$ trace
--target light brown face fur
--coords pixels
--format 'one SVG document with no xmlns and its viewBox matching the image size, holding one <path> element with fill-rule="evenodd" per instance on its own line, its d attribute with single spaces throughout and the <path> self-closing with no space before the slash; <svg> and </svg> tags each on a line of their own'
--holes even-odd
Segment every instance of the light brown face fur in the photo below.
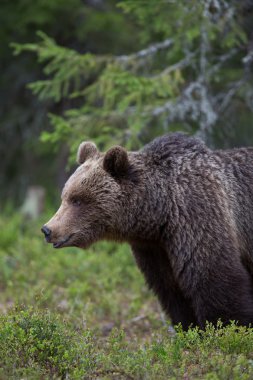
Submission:
<svg viewBox="0 0 253 380">
<path fill-rule="evenodd" d="M 56 248 L 71 246 L 86 248 L 91 244 L 99 240 L 111 237 L 112 231 L 115 235 L 115 227 L 118 217 L 121 212 L 121 188 L 119 184 L 113 176 L 113 171 L 124 170 L 124 165 L 126 166 L 128 162 L 127 155 L 123 148 L 117 147 L 113 148 L 104 155 L 99 153 L 93 143 L 82 143 L 79 148 L 77 158 L 80 165 L 66 183 L 62 192 L 62 202 L 60 207 L 56 213 L 48 222 L 44 227 L 50 231 L 50 235 L 46 236 L 46 240 L 51 243 Z"/>
</svg>

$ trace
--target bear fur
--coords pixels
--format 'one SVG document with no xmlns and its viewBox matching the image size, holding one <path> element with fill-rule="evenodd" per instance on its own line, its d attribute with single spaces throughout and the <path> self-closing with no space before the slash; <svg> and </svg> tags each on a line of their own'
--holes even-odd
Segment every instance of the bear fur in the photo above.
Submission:
<svg viewBox="0 0 253 380">
<path fill-rule="evenodd" d="M 211 150 L 200 140 L 178 133 L 164 136 L 156 139 L 138 152 L 127 152 L 124 148 L 117 146 L 101 154 L 93 143 L 85 142 L 80 145 L 77 158 L 80 165 L 67 182 L 62 193 L 62 204 L 56 214 L 43 228 L 47 241 L 53 243 L 56 248 L 67 246 L 76 246 L 85 248 L 96 241 L 104 239 L 129 242 L 137 263 L 144 275 L 149 286 L 156 294 L 163 308 L 174 324 L 181 323 L 185 330 L 192 325 L 204 328 L 207 321 L 214 323 L 220 318 L 225 325 L 232 319 L 243 325 L 250 325 L 253 321 L 253 148 L 246 148 L 226 150 Z"/>
</svg>

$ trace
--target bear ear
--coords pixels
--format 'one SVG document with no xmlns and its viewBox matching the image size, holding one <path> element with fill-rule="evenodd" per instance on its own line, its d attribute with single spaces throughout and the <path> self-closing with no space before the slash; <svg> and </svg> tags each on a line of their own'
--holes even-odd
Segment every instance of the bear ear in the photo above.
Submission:
<svg viewBox="0 0 253 380">
<path fill-rule="evenodd" d="M 82 142 L 79 147 L 78 149 L 77 156 L 77 163 L 81 165 L 82 164 L 89 158 L 95 157 L 98 153 L 98 150 L 96 146 L 93 142 Z"/>
<path fill-rule="evenodd" d="M 115 146 L 108 150 L 104 156 L 103 165 L 104 170 L 114 177 L 120 177 L 120 176 L 125 174 L 127 171 L 129 167 L 129 162 L 127 152 L 123 147 L 119 146 Z"/>
</svg>

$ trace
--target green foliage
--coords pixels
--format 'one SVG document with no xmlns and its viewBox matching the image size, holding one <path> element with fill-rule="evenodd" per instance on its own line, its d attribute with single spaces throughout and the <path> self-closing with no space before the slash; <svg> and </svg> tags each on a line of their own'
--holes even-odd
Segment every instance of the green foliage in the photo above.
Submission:
<svg viewBox="0 0 253 380">
<path fill-rule="evenodd" d="M 108 54 L 124 52 L 129 52 L 133 45 L 129 36 L 134 34 L 135 25 L 116 8 L 116 0 L 89 1 L 73 0 L 39 0 L 35 2 L 31 0 L 18 0 L 14 2 L 2 1 L 1 6 L 0 20 L 1 28 L 0 64 L 1 72 L 0 85 L 1 91 L 0 114 L 0 125 L 2 137 L 0 143 L 1 166 L 0 193 L 1 199 L 11 198 L 18 206 L 22 201 L 27 187 L 32 184 L 42 185 L 47 188 L 48 192 L 52 193 L 57 186 L 61 186 L 57 180 L 57 173 L 65 169 L 67 150 L 61 140 L 58 158 L 51 144 L 40 144 L 39 135 L 50 128 L 47 112 L 61 115 L 63 111 L 77 104 L 66 98 L 70 91 L 82 90 L 83 82 L 91 79 L 84 74 L 92 71 L 93 54 Z M 43 50 L 42 54 L 43 59 L 50 58 L 50 64 L 44 75 L 33 54 L 24 54 L 13 57 L 13 49 L 11 43 L 24 43 L 29 51 L 37 53 L 35 46 L 43 38 L 50 48 Z M 42 101 L 37 97 L 33 96 L 31 90 L 26 88 L 28 82 L 35 92 L 48 100 Z M 40 83 L 36 89 L 31 83 L 36 80 Z M 79 83 L 79 71 L 82 71 L 82 83 Z M 58 101 L 63 93 L 65 97 L 63 101 Z M 54 146 L 58 148 L 59 144 L 55 142 Z M 82 52 L 91 53 L 84 56 Z M 44 61 L 43 65 L 47 66 L 48 62 Z M 78 59 L 80 51 L 82 58 Z"/>
<path fill-rule="evenodd" d="M 140 294 L 135 295 L 136 288 L 140 285 L 142 297 L 148 297 L 148 293 L 144 285 L 144 281 L 137 269 L 126 245 L 117 246 L 116 244 L 102 243 L 85 252 L 71 247 L 65 251 L 52 251 L 52 247 L 44 243 L 41 234 L 39 225 L 43 223 L 42 221 L 34 226 L 24 222 L 20 217 L 1 219 L 0 258 L 0 287 L 4 290 L 4 294 L 0 294 L 0 303 L 17 302 L 27 304 L 32 304 L 45 306 L 49 305 L 53 309 L 64 314 L 69 313 L 71 309 L 75 314 L 74 319 L 82 321 L 85 308 L 89 309 L 89 322 L 106 319 L 109 313 L 111 319 L 124 318 L 125 313 L 134 314 L 141 306 Z M 121 310 L 120 297 L 123 297 L 126 303 L 125 310 Z M 128 283 L 128 290 L 125 288 Z M 43 219 L 48 219 L 45 215 Z"/>
<path fill-rule="evenodd" d="M 208 323 L 205 331 L 195 328 L 184 333 L 179 325 L 176 329 L 176 334 L 169 331 L 169 320 L 164 324 L 161 320 L 161 311 L 155 296 L 148 291 L 127 246 L 108 243 L 101 243 L 85 251 L 74 248 L 54 251 L 52 247 L 45 244 L 39 230 L 42 220 L 32 224 L 22 221 L 19 216 L 0 218 L 1 233 L 0 242 L 0 377 L 4 380 L 24 378 L 29 380 L 40 379 L 139 379 L 162 380 L 167 379 L 214 380 L 250 380 L 253 376 L 253 328 L 237 327 L 234 323 L 225 328 L 220 322 L 216 327 Z"/>
<path fill-rule="evenodd" d="M 93 363 L 95 358 L 95 354 L 92 348 L 92 341 L 89 331 L 79 332 L 78 335 L 72 331 L 71 327 L 64 323 L 47 311 L 43 313 L 31 309 L 25 310 L 15 309 L 6 316 L 0 317 L 0 364 L 4 371 L 2 374 L 11 378 L 18 376 L 28 376 L 31 378 L 38 378 L 45 375 L 52 378 L 66 378 L 70 373 L 74 376 L 77 368 L 79 376 L 84 375 L 87 369 L 93 367 Z"/>
<path fill-rule="evenodd" d="M 49 38 L 44 32 L 39 32 L 37 33 L 41 40 L 41 45 L 31 44 L 25 44 L 21 45 L 13 43 L 12 46 L 15 50 L 15 54 L 19 54 L 23 50 L 34 52 L 38 55 L 40 63 L 45 63 L 44 72 L 46 76 L 53 76 L 52 80 L 44 80 L 28 85 L 41 99 L 50 98 L 57 102 L 63 97 L 66 97 L 70 90 L 77 91 L 80 87 L 80 73 L 82 73 L 84 80 L 90 79 L 85 77 L 85 73 L 89 73 L 89 75 L 94 75 L 93 70 L 96 66 L 95 58 L 90 54 L 79 55 L 76 51 L 66 48 L 58 46 L 52 38 Z"/>
<path fill-rule="evenodd" d="M 80 1 L 54 0 L 20 1 L 14 3 L 5 1 L 1 9 L 1 83 L 0 126 L 3 133 L 0 148 L 3 169 L 0 184 L 1 196 L 21 199 L 28 185 L 34 183 L 55 189 L 56 174 L 63 170 L 69 152 L 73 164 L 76 148 L 82 139 L 93 139 L 102 150 L 114 144 L 122 144 L 130 149 L 137 149 L 158 135 L 179 130 L 198 135 L 214 146 L 248 145 L 253 144 L 252 123 L 252 73 L 251 28 L 253 17 L 253 8 L 247 1 L 207 0 L 183 0 L 179 2 L 158 0 L 143 1 L 123 0 Z M 40 145 L 39 134 L 45 143 Z M 16 55 L 11 56 L 13 49 Z"/>
<path fill-rule="evenodd" d="M 242 28 L 241 21 L 243 8 L 234 0 L 229 8 L 226 2 L 219 1 L 215 3 L 192 0 L 178 3 L 161 1 L 146 2 L 127 0 L 118 3 L 118 7 L 137 24 L 136 36 L 133 47 L 142 44 L 143 49 L 127 55 L 81 53 L 58 45 L 52 38 L 40 33 L 41 40 L 34 44 L 13 45 L 17 54 L 23 51 L 31 51 L 36 53 L 39 61 L 44 67 L 45 79 L 29 84 L 31 90 L 42 99 L 52 99 L 57 102 L 69 100 L 69 108 L 60 115 L 50 117 L 54 130 L 43 135 L 41 139 L 58 147 L 61 141 L 66 141 L 72 152 L 81 140 L 87 138 L 95 140 L 102 149 L 114 143 L 121 143 L 130 148 L 137 148 L 155 135 L 178 129 L 210 135 L 215 124 L 224 120 L 224 109 L 228 108 L 234 96 L 242 98 L 248 93 L 246 89 L 247 83 L 244 79 L 244 68 L 242 60 L 248 38 L 247 31 Z M 226 93 L 234 86 L 234 90 L 226 99 Z M 220 100 L 225 97 L 224 104 Z"/>
</svg>

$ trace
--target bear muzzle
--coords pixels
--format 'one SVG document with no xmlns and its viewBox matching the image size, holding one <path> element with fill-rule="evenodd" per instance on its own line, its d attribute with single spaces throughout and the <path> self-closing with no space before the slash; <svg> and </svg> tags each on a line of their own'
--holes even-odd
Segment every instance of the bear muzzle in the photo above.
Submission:
<svg viewBox="0 0 253 380">
<path fill-rule="evenodd" d="M 73 235 L 74 234 L 70 234 L 70 235 L 63 239 L 59 241 L 55 242 L 53 242 L 53 246 L 54 248 L 58 248 L 66 246 L 71 246 L 71 243 L 70 245 L 68 244 L 70 239 Z"/>
<path fill-rule="evenodd" d="M 63 238 L 59 239 L 56 240 L 54 237 L 52 233 L 52 230 L 50 229 L 45 225 L 41 228 L 41 230 L 44 234 L 45 235 L 45 239 L 48 243 L 52 243 L 54 248 L 59 248 L 67 245 L 67 244 L 71 238 L 74 234 L 71 234 Z M 57 241 L 54 241 L 55 240 Z"/>
<path fill-rule="evenodd" d="M 45 224 L 41 229 L 42 233 L 44 233 L 46 241 L 48 242 L 50 241 L 51 231 Z"/>
</svg>

